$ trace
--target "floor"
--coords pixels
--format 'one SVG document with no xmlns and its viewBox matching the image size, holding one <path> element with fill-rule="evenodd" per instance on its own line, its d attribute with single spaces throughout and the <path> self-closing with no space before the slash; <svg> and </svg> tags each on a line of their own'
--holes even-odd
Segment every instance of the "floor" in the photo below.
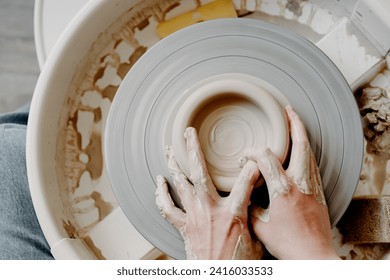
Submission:
<svg viewBox="0 0 390 280">
<path fill-rule="evenodd" d="M 1 87 L 0 92 L 0 113 L 12 111 L 20 106 L 30 102 L 40 71 L 35 51 L 33 18 L 34 10 L 34 0 L 0 0 L 0 83 Z"/>
</svg>

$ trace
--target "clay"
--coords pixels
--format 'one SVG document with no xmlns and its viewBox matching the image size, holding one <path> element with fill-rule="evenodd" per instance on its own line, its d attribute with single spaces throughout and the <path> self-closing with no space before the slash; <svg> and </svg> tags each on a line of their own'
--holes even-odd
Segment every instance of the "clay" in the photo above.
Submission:
<svg viewBox="0 0 390 280">
<path fill-rule="evenodd" d="M 356 191 L 356 195 L 381 195 L 379 194 L 389 195 L 389 174 L 388 163 L 390 159 L 390 100 L 389 96 L 390 88 L 390 73 L 388 63 L 385 68 L 379 73 L 366 85 L 356 93 L 356 98 L 358 102 L 361 115 L 363 120 L 364 134 L 366 141 L 366 153 L 359 186 Z M 387 62 L 389 56 L 386 59 Z"/>
<path fill-rule="evenodd" d="M 288 0 L 286 6 L 287 9 L 293 13 L 294 13 L 294 15 L 298 17 L 302 16 L 302 9 L 301 2 L 306 1 L 308 0 Z"/>
<path fill-rule="evenodd" d="M 267 185 L 269 194 L 270 205 L 277 195 L 283 195 L 288 193 L 291 187 L 291 183 L 295 184 L 299 191 L 307 195 L 313 194 L 317 202 L 326 205 L 326 202 L 323 190 L 321 177 L 317 163 L 307 138 L 307 134 L 304 126 L 297 114 L 293 111 L 292 107 L 288 104 L 286 111 L 289 118 L 291 138 L 292 138 L 292 150 L 288 168 L 285 172 L 281 163 L 275 156 L 269 148 L 259 150 L 251 149 L 245 151 L 244 158 L 240 160 L 242 164 L 248 160 L 253 160 L 257 162 L 259 166 L 266 170 L 268 179 Z M 260 214 L 261 219 L 268 219 L 266 211 Z M 265 180 L 266 178 L 264 173 Z"/>
<path fill-rule="evenodd" d="M 248 211 L 247 211 L 253 186 L 259 176 L 259 172 L 254 162 L 248 162 L 245 166 L 237 179 L 231 194 L 227 197 L 222 197 L 217 193 L 216 189 L 209 176 L 195 128 L 188 128 L 185 132 L 186 143 L 189 156 L 190 178 L 186 177 L 176 162 L 175 155 L 171 148 L 167 147 L 167 160 L 170 173 L 184 208 L 180 210 L 174 203 L 168 190 L 168 184 L 164 177 L 157 175 L 156 203 L 163 217 L 176 227 L 184 241 L 187 259 L 259 259 L 262 254 L 262 247 L 259 241 L 252 238 L 247 221 Z"/>
<path fill-rule="evenodd" d="M 284 111 L 271 93 L 253 83 L 246 80 L 246 75 L 238 74 L 226 74 L 212 77 L 202 81 L 187 90 L 185 94 L 188 98 L 183 101 L 175 118 L 172 135 L 172 144 L 179 166 L 189 178 L 185 141 L 182 136 L 184 131 L 187 127 L 194 127 L 199 133 L 199 138 L 207 167 L 213 182 L 220 191 L 230 192 L 241 169 L 237 162 L 246 148 L 258 148 L 269 146 L 273 151 L 283 162 L 286 157 L 289 146 L 288 125 Z"/>
<path fill-rule="evenodd" d="M 269 148 L 261 149 L 263 150 L 250 149 L 245 151 L 244 156 L 241 162 L 252 160 L 256 162 L 267 183 L 267 187 L 269 195 L 269 205 L 267 209 L 263 209 L 259 207 L 255 207 L 254 211 L 256 216 L 263 222 L 270 222 L 270 207 L 274 199 L 280 195 L 288 195 L 293 184 L 301 192 L 307 195 L 314 195 L 315 199 L 321 204 L 326 204 L 325 198 L 322 187 L 322 182 L 316 161 L 307 138 L 307 134 L 304 126 L 297 115 L 290 106 L 286 106 L 286 111 L 289 118 L 291 136 L 292 140 L 292 150 L 288 168 L 285 171 L 282 164 Z"/>
<path fill-rule="evenodd" d="M 378 87 L 367 87 L 362 90 L 360 98 L 358 99 L 359 103 L 360 111 L 364 121 L 364 135 L 368 141 L 367 148 L 367 152 L 375 154 L 386 160 L 390 158 L 390 99 L 385 89 Z"/>
</svg>

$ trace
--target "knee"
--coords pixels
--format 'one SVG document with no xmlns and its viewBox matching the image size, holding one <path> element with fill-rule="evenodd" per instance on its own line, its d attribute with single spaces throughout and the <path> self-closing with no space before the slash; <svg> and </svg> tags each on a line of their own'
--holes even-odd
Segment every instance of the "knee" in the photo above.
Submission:
<svg viewBox="0 0 390 280">
<path fill-rule="evenodd" d="M 17 124 L 0 124 L 0 178 L 2 185 L 7 184 L 13 184 L 22 180 L 26 180 L 27 176 L 26 165 L 25 151 L 26 137 L 26 126 Z"/>
</svg>

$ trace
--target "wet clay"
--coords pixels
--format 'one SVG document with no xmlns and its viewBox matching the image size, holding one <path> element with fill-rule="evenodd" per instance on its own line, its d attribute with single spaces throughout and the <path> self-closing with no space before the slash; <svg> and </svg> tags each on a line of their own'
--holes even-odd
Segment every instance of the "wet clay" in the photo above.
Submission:
<svg viewBox="0 0 390 280">
<path fill-rule="evenodd" d="M 187 98 L 181 105 L 175 116 L 172 135 L 172 145 L 179 165 L 188 178 L 190 169 L 188 165 L 186 146 L 183 136 L 187 127 L 194 127 L 197 131 L 209 174 L 218 190 L 225 192 L 230 192 L 241 169 L 239 160 L 245 149 L 269 147 L 283 162 L 286 157 L 289 145 L 288 123 L 283 109 L 274 96 L 263 88 L 249 81 L 255 77 L 239 74 L 223 74 L 205 79 L 186 91 Z"/>
</svg>

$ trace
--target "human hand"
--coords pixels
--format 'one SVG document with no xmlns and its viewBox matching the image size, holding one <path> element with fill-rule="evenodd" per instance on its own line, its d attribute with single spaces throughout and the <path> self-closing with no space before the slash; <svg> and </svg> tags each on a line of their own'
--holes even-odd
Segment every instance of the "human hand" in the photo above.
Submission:
<svg viewBox="0 0 390 280">
<path fill-rule="evenodd" d="M 286 110 L 289 120 L 292 143 L 291 157 L 288 168 L 284 170 L 279 160 L 268 148 L 261 151 L 249 150 L 245 153 L 244 158 L 255 161 L 267 184 L 270 202 L 267 210 L 259 207 L 251 207 L 251 220 L 254 232 L 272 255 L 279 259 L 338 259 L 332 243 L 331 228 L 319 170 L 303 124 L 298 116 L 291 107 L 287 105 Z"/>
<path fill-rule="evenodd" d="M 256 163 L 249 161 L 243 168 L 229 196 L 221 197 L 218 193 L 208 173 L 195 128 L 188 128 L 185 133 L 190 173 L 190 178 L 186 177 L 177 164 L 172 148 L 167 147 L 167 155 L 168 167 L 185 211 L 175 206 L 169 193 L 167 181 L 161 176 L 157 176 L 156 203 L 164 217 L 178 229 L 184 240 L 187 259 L 260 259 L 263 254 L 261 243 L 257 239 L 252 237 L 248 227 L 248 207 L 253 187 L 259 176 L 259 172 Z"/>
</svg>

